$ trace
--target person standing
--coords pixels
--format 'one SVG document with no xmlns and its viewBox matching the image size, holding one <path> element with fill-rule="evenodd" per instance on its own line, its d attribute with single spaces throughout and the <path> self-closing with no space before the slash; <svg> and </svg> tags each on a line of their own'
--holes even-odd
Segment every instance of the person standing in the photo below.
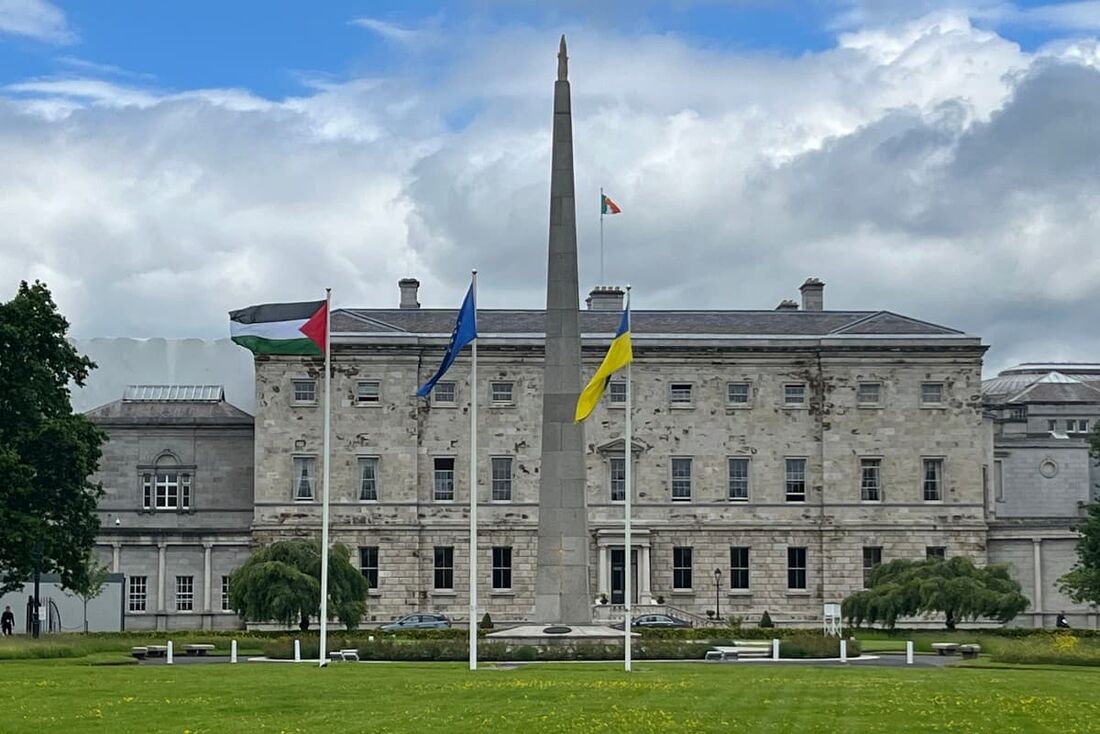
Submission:
<svg viewBox="0 0 1100 734">
<path fill-rule="evenodd" d="M 13 634 L 13 630 L 15 623 L 15 618 L 10 606 L 6 606 L 2 614 L 0 614 L 0 630 L 4 636 L 10 636 Z"/>
</svg>

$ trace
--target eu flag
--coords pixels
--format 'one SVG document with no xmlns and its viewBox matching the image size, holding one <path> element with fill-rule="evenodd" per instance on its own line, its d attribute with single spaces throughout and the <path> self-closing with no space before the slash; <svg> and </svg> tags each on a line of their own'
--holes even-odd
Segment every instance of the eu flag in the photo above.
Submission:
<svg viewBox="0 0 1100 734">
<path fill-rule="evenodd" d="M 435 374 L 415 393 L 419 397 L 427 397 L 435 385 L 452 365 L 457 355 L 463 348 L 477 337 L 476 318 L 476 307 L 472 283 L 459 311 L 456 323 L 448 346 L 440 366 Z"/>
</svg>

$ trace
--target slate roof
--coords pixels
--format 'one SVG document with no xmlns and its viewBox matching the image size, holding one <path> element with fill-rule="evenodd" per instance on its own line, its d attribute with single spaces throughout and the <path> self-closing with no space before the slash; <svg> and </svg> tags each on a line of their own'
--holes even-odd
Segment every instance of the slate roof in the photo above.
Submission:
<svg viewBox="0 0 1100 734">
<path fill-rule="evenodd" d="M 779 336 L 811 336 L 815 337 L 863 335 L 964 336 L 963 332 L 885 311 L 693 311 L 666 310 L 662 311 L 632 311 L 632 333 L 636 335 Z M 448 309 L 341 309 L 333 313 L 333 333 L 372 334 L 449 335 L 454 327 L 457 311 Z M 509 334 L 539 337 L 544 335 L 545 312 L 541 310 L 482 310 L 478 310 L 478 329 L 480 334 Z M 583 310 L 579 312 L 582 335 L 614 334 L 621 317 L 620 312 Z"/>
<path fill-rule="evenodd" d="M 1100 403 L 1100 383 L 1092 382 L 1056 371 L 1042 373 L 1009 371 L 994 378 L 982 382 L 983 395 L 987 403 L 1007 403 L 1016 404 L 1039 403 L 1068 403 L 1089 404 Z"/>
<path fill-rule="evenodd" d="M 127 386 L 124 398 L 93 408 L 84 414 L 99 425 L 254 425 L 254 417 L 224 400 L 224 391 L 221 386 L 158 385 L 154 386 Z"/>
</svg>

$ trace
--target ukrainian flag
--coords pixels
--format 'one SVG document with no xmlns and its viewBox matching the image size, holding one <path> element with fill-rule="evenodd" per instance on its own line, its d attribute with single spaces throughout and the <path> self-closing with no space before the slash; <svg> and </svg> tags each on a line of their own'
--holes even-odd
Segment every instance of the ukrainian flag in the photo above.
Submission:
<svg viewBox="0 0 1100 734">
<path fill-rule="evenodd" d="M 612 375 L 632 362 L 632 347 L 630 329 L 630 311 L 628 303 L 624 310 L 619 328 L 599 368 L 579 396 L 575 414 L 575 422 L 582 422 L 592 413 L 601 398 Z"/>
</svg>

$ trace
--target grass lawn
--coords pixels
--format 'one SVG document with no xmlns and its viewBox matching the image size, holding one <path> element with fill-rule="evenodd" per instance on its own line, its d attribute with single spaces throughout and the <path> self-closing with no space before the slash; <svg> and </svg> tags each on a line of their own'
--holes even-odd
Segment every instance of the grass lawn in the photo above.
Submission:
<svg viewBox="0 0 1100 734">
<path fill-rule="evenodd" d="M 1095 732 L 1100 713 L 1096 692 L 1100 673 L 1086 670 L 816 668 L 766 665 L 638 664 L 630 676 L 614 665 L 539 665 L 510 670 L 483 669 L 472 674 L 459 664 L 340 664 L 323 671 L 307 665 L 271 664 L 94 667 L 71 661 L 17 661 L 0 663 L 0 731 L 10 734 L 21 732 L 318 732 L 600 732 L 921 732 Z"/>
</svg>

